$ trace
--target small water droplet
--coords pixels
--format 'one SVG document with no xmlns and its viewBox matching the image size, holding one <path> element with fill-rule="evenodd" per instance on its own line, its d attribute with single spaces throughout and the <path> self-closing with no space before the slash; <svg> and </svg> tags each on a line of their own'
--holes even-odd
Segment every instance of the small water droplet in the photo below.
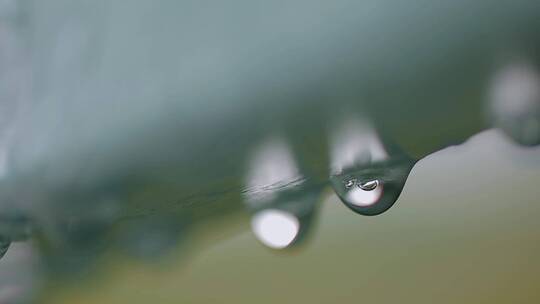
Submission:
<svg viewBox="0 0 540 304">
<path fill-rule="evenodd" d="M 330 181 L 336 193 L 342 202 L 348 207 L 359 214 L 366 215 L 378 215 L 388 210 L 395 202 L 398 198 L 405 184 L 406 180 L 414 162 L 407 159 L 396 160 L 350 169 L 341 174 L 331 176 Z M 365 182 L 357 182 L 355 187 L 347 187 L 352 179 Z"/>
<path fill-rule="evenodd" d="M 505 66 L 496 73 L 491 85 L 489 95 L 489 109 L 490 117 L 494 125 L 503 130 L 505 134 L 519 144 L 528 146 L 532 146 L 540 144 L 540 73 L 537 68 L 533 64 L 522 62 L 513 62 Z"/>
</svg>

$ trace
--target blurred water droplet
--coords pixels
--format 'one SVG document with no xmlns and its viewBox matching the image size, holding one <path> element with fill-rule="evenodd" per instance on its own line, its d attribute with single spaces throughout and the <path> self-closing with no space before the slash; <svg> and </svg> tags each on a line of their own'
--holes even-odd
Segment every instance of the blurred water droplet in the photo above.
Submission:
<svg viewBox="0 0 540 304">
<path fill-rule="evenodd" d="M 263 202 L 256 205 L 247 205 L 248 209 L 252 214 L 251 226 L 254 234 L 260 242 L 272 249 L 281 249 L 293 247 L 302 243 L 309 234 L 316 212 L 316 206 L 321 196 L 321 187 L 317 185 L 299 185 L 288 189 L 282 189 L 274 194 L 275 196 L 272 200 Z"/>
<path fill-rule="evenodd" d="M 535 66 L 529 63 L 521 62 L 514 62 L 505 66 L 496 73 L 489 89 L 489 111 L 493 124 L 504 131 L 509 137 L 519 144 L 530 146 L 540 144 L 540 74 Z"/>
<path fill-rule="evenodd" d="M 273 209 L 261 211 L 255 214 L 252 219 L 251 224 L 252 229 L 256 237 L 265 245 L 274 249 L 282 249 L 291 245 L 298 235 L 300 230 L 300 224 L 299 219 L 292 214 L 281 210 Z"/>
<path fill-rule="evenodd" d="M 271 249 L 283 249 L 292 247 L 302 242 L 304 238 L 308 233 L 314 216 L 316 203 L 320 197 L 321 189 L 320 185 L 312 185 L 302 173 L 290 147 L 281 139 L 272 138 L 257 148 L 248 165 L 246 184 L 247 190 L 244 194 L 244 202 L 248 211 L 252 214 L 251 225 L 253 233 L 260 242 Z"/>
</svg>

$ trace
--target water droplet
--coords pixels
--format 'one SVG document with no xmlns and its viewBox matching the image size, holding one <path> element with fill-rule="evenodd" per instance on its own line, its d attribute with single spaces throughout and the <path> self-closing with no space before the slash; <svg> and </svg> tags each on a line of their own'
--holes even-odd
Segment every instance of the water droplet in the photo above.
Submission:
<svg viewBox="0 0 540 304">
<path fill-rule="evenodd" d="M 357 213 L 365 215 L 376 215 L 384 212 L 392 206 L 400 194 L 414 162 L 396 147 L 391 150 L 383 144 L 389 140 L 382 141 L 376 129 L 364 119 L 355 118 L 342 121 L 336 129 L 331 138 L 331 151 L 330 181 L 337 195 L 345 205 Z"/>
<path fill-rule="evenodd" d="M 246 190 L 244 194 L 244 202 L 248 211 L 252 214 L 251 225 L 255 237 L 264 245 L 273 249 L 283 249 L 292 247 L 302 242 L 310 228 L 316 205 L 320 197 L 322 186 L 312 184 L 303 174 L 290 146 L 281 138 L 271 138 L 256 149 L 249 163 L 246 178 Z"/>
<path fill-rule="evenodd" d="M 300 222 L 298 218 L 292 214 L 278 209 L 270 209 L 261 211 L 255 214 L 252 219 L 251 224 L 253 232 L 258 239 L 265 245 L 274 249 L 282 249 L 291 245 L 300 233 Z"/>
<path fill-rule="evenodd" d="M 535 66 L 529 63 L 519 62 L 514 62 L 505 66 L 496 73 L 491 85 L 489 95 L 489 110 L 493 124 L 502 130 L 517 143 L 522 145 L 531 146 L 540 144 L 540 74 Z"/>
<path fill-rule="evenodd" d="M 337 195 L 346 206 L 358 213 L 364 215 L 378 215 L 388 210 L 395 202 L 398 198 L 405 184 L 406 180 L 414 162 L 407 159 L 391 160 L 386 162 L 374 164 L 357 168 L 352 168 L 339 175 L 334 175 L 330 177 L 331 183 Z M 366 182 L 360 182 L 354 187 L 347 187 L 347 181 L 353 179 Z"/>
</svg>

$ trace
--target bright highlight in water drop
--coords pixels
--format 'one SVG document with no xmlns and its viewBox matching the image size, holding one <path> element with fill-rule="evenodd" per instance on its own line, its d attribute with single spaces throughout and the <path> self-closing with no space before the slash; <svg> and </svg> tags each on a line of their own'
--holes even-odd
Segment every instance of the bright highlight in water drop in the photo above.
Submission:
<svg viewBox="0 0 540 304">
<path fill-rule="evenodd" d="M 300 231 L 300 223 L 297 217 L 290 213 L 276 209 L 269 209 L 258 212 L 254 215 L 251 222 L 252 229 L 257 239 L 267 246 L 274 249 L 284 249 L 293 243 Z"/>
<path fill-rule="evenodd" d="M 382 187 L 377 180 L 356 185 L 358 187 L 353 187 L 347 192 L 346 197 L 347 201 L 354 205 L 363 207 L 372 205 L 378 202 L 382 195 L 383 194 Z"/>
</svg>

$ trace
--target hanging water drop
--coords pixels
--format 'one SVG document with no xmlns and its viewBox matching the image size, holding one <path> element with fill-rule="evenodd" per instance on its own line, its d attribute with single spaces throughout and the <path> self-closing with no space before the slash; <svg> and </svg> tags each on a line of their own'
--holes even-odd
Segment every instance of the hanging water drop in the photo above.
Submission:
<svg viewBox="0 0 540 304">
<path fill-rule="evenodd" d="M 315 213 L 316 205 L 320 197 L 322 185 L 314 185 L 304 175 L 289 145 L 280 138 L 270 138 L 255 150 L 254 154 L 249 163 L 246 178 L 246 190 L 244 194 L 244 203 L 248 211 L 252 214 L 251 227 L 254 235 L 262 244 L 272 249 L 282 249 L 294 247 L 302 242 L 309 231 Z"/>
<path fill-rule="evenodd" d="M 383 141 L 374 126 L 366 120 L 358 117 L 352 117 L 339 123 L 334 131 L 330 140 L 330 155 L 331 159 L 330 170 L 330 181 L 337 195 L 344 204 L 357 213 L 365 215 L 376 215 L 384 212 L 392 206 L 399 196 L 414 162 L 406 156 L 398 148 L 390 149 L 384 144 L 387 140 Z"/>
<path fill-rule="evenodd" d="M 411 159 L 402 158 L 360 167 L 351 168 L 341 174 L 331 176 L 330 181 L 336 194 L 345 205 L 357 213 L 364 215 L 378 215 L 388 210 L 397 200 L 404 186 L 409 173 L 414 163 Z M 348 181 L 354 179 L 360 181 L 356 183 L 356 186 L 348 187 Z"/>
</svg>

